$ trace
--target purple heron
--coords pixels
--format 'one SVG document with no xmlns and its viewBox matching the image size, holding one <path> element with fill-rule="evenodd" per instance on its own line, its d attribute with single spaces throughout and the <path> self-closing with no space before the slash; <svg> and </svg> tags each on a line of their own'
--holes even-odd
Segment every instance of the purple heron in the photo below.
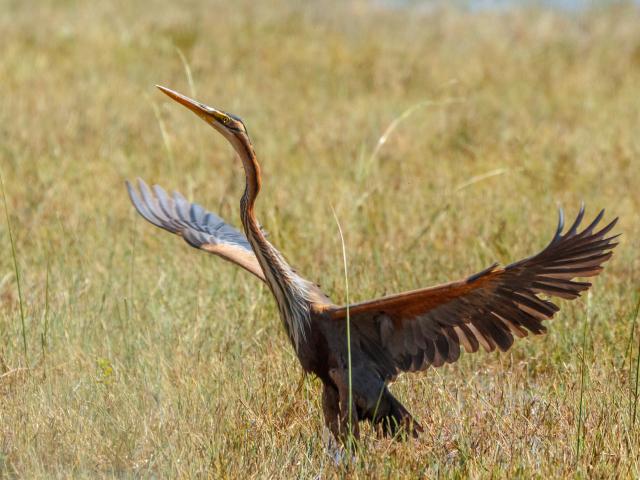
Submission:
<svg viewBox="0 0 640 480">
<path fill-rule="evenodd" d="M 228 140 L 241 160 L 246 178 L 246 186 L 240 202 L 244 235 L 216 215 L 176 193 L 170 196 L 158 185 L 151 189 L 140 179 L 137 188 L 126 182 L 131 201 L 141 216 L 154 225 L 179 235 L 192 246 L 217 255 L 244 268 L 266 283 L 274 296 L 284 327 L 304 371 L 315 374 L 323 383 L 322 403 L 325 423 L 336 438 L 344 441 L 351 434 L 358 438 L 358 421 L 367 420 L 374 424 L 379 433 L 391 435 L 401 432 L 415 436 L 423 429 L 407 410 L 389 391 L 388 386 L 402 372 L 415 372 L 457 361 L 463 346 L 466 352 L 508 350 L 516 337 L 545 333 L 546 329 L 542 322 L 551 318 L 559 309 L 553 302 L 539 296 L 575 299 L 592 284 L 576 281 L 576 277 L 594 277 L 602 271 L 602 264 L 611 258 L 615 236 L 608 236 L 618 219 L 597 230 L 604 210 L 585 228 L 578 231 L 584 215 L 584 206 L 566 233 L 561 209 L 557 230 L 550 243 L 540 253 L 504 267 L 495 264 L 462 280 L 345 306 L 337 306 L 312 282 L 299 275 L 265 236 L 255 214 L 255 203 L 261 187 L 260 166 L 245 126 L 240 118 L 203 104 L 167 88 L 157 87 L 164 93 L 193 112 Z M 349 383 L 349 364 L 347 342 L 347 314 L 350 328 L 351 389 Z"/>
</svg>

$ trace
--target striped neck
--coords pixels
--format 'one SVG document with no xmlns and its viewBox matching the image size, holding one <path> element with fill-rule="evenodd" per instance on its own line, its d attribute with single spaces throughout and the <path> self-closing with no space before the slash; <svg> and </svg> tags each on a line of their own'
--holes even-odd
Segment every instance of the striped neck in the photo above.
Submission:
<svg viewBox="0 0 640 480">
<path fill-rule="evenodd" d="M 254 203 L 261 186 L 260 175 L 260 169 L 251 144 L 245 146 L 247 155 L 241 155 L 246 177 L 246 186 L 241 201 L 241 219 L 247 237 L 258 260 L 264 272 L 266 281 L 274 296 L 287 333 L 297 352 L 305 339 L 310 319 L 311 283 L 299 276 L 293 270 L 280 253 L 265 237 L 254 214 Z"/>
</svg>

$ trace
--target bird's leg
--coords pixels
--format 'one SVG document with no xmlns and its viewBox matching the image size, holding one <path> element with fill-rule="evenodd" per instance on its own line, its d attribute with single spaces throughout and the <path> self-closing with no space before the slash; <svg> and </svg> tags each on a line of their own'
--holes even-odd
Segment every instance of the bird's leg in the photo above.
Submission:
<svg viewBox="0 0 640 480">
<path fill-rule="evenodd" d="M 344 461 L 345 457 L 345 451 L 337 437 L 330 430 L 327 426 L 324 426 L 322 432 L 322 440 L 326 453 L 334 464 L 338 466 Z"/>
<path fill-rule="evenodd" d="M 328 384 L 324 384 L 323 388 L 322 399 L 323 412 L 326 425 L 337 440 L 340 438 L 340 427 L 339 423 L 340 419 L 340 410 L 338 390 L 332 385 Z"/>
<path fill-rule="evenodd" d="M 345 452 L 340 443 L 341 439 L 340 432 L 340 416 L 339 393 L 335 386 L 331 384 L 323 384 L 322 404 L 325 422 L 325 427 L 323 430 L 323 441 L 326 451 L 336 466 L 340 465 L 345 460 Z"/>
<path fill-rule="evenodd" d="M 354 439 L 359 439 L 358 418 L 355 406 L 354 399 L 350 402 L 349 393 L 348 376 L 346 370 L 335 368 L 328 371 L 329 375 L 337 388 L 339 403 L 339 418 L 338 427 L 339 436 L 346 445 L 350 440 L 349 436 L 352 435 Z M 348 424 L 351 420 L 351 425 Z"/>
</svg>

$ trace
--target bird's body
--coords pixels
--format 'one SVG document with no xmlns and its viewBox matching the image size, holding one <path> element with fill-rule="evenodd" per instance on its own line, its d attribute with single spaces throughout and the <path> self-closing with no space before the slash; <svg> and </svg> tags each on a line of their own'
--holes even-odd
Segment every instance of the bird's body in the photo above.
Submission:
<svg viewBox="0 0 640 480">
<path fill-rule="evenodd" d="M 241 200 L 241 220 L 246 237 L 215 215 L 186 200 L 176 192 L 171 198 L 158 186 L 152 191 L 140 180 L 139 191 L 128 183 L 129 194 L 138 212 L 151 223 L 182 236 L 192 246 L 216 254 L 241 266 L 265 282 L 273 294 L 286 331 L 304 371 L 315 374 L 323 383 L 323 409 L 326 424 L 338 439 L 352 433 L 358 436 L 358 422 L 366 419 L 378 426 L 383 434 L 394 434 L 400 430 L 416 435 L 422 428 L 387 388 L 400 372 L 417 371 L 457 361 L 462 346 L 470 353 L 482 347 L 487 351 L 510 348 L 515 338 L 546 331 L 541 321 L 552 318 L 558 307 L 538 294 L 574 299 L 592 285 L 573 278 L 596 276 L 612 254 L 614 236 L 607 237 L 617 220 L 596 231 L 603 212 L 584 230 L 578 231 L 584 212 L 583 208 L 565 235 L 562 213 L 556 234 L 550 244 L 538 254 L 503 268 L 494 265 L 463 280 L 342 307 L 336 305 L 313 283 L 300 276 L 266 238 L 255 216 L 254 207 L 261 185 L 260 167 L 243 123 L 238 118 L 202 104 L 166 88 L 158 87 L 165 93 L 197 114 L 224 136 L 232 145 L 242 161 L 246 177 L 246 188 Z M 348 324 L 351 341 L 348 348 Z"/>
</svg>

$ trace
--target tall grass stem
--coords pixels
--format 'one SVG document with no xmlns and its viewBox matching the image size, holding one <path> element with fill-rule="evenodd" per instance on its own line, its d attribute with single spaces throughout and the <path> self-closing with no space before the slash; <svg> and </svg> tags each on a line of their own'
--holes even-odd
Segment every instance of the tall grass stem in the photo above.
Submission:
<svg viewBox="0 0 640 480">
<path fill-rule="evenodd" d="M 632 426 L 635 426 L 636 421 L 637 417 L 637 412 L 639 391 L 640 379 L 640 333 L 638 336 L 638 351 L 636 359 L 635 370 L 635 384 L 633 398 Z M 631 325 L 635 326 L 638 318 L 638 314 L 640 310 L 640 300 L 639 300 L 636 307 L 635 312 L 634 319 Z"/>
<path fill-rule="evenodd" d="M 580 390 L 579 397 L 578 422 L 576 436 L 576 463 L 579 461 L 580 457 L 581 448 L 584 442 L 583 435 L 583 430 L 584 400 L 584 396 L 586 373 L 586 362 L 587 338 L 588 330 L 590 322 L 591 310 L 591 292 L 589 291 L 587 298 L 587 313 L 583 328 L 582 341 L 581 367 L 580 370 Z"/>
<path fill-rule="evenodd" d="M 12 229 L 9 214 L 2 172 L 0 172 L 0 187 L 2 191 L 2 195 L 6 219 L 9 238 L 10 240 L 11 250 L 18 292 L 20 317 L 21 321 L 21 328 L 23 351 L 25 363 L 27 368 L 29 367 L 29 363 L 27 345 L 25 319 L 24 304 L 22 292 L 20 272 Z"/>
<path fill-rule="evenodd" d="M 351 351 L 350 318 L 350 306 L 348 278 L 347 256 L 343 232 L 338 217 L 332 205 L 332 210 L 338 229 L 341 241 L 341 246 L 342 250 L 345 286 L 346 308 L 346 325 L 347 347 L 348 390 L 348 415 L 349 441 L 347 442 L 349 454 L 352 446 L 353 437 L 352 418 L 352 407 L 353 403 L 352 386 L 352 374 Z"/>
</svg>

